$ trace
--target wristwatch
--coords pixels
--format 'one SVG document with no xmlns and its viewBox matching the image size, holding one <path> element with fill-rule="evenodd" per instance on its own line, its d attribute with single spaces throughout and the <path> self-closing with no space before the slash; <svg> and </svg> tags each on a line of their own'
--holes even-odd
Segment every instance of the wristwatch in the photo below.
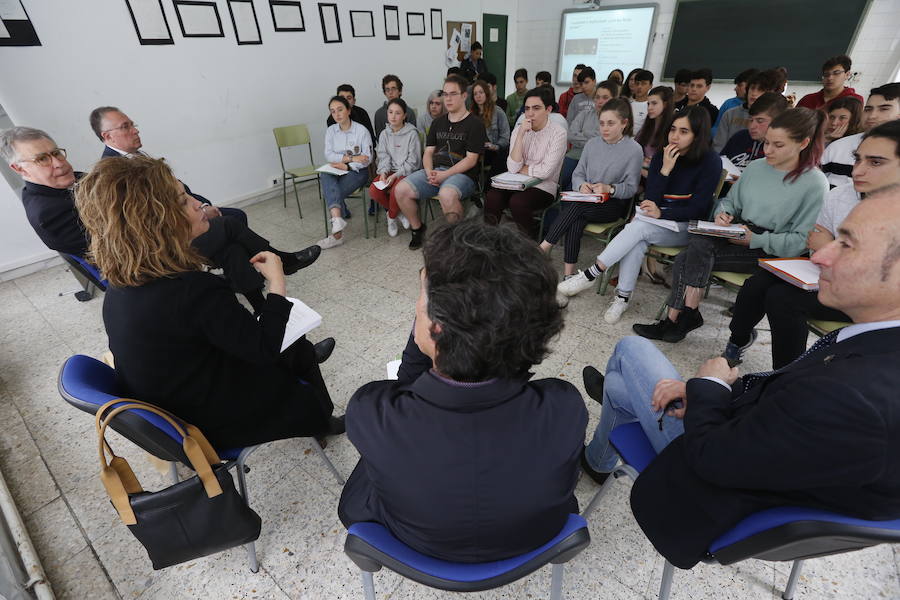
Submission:
<svg viewBox="0 0 900 600">
<path fill-rule="evenodd" d="M 610 192 L 609 192 L 611 197 L 615 195 L 616 191 L 616 187 L 614 185 L 610 185 L 609 188 L 610 188 Z"/>
</svg>

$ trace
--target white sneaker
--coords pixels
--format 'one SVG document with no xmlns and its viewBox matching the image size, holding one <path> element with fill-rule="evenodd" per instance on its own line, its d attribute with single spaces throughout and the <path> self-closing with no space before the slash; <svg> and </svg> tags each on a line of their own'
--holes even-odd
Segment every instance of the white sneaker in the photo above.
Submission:
<svg viewBox="0 0 900 600">
<path fill-rule="evenodd" d="M 347 222 L 343 218 L 339 217 L 331 217 L 332 229 L 332 234 L 340 232 L 346 228 Z"/>
<path fill-rule="evenodd" d="M 575 275 L 559 283 L 557 289 L 560 293 L 566 296 L 573 296 L 583 291 L 591 288 L 595 282 L 587 278 L 583 271 L 579 270 Z"/>
<path fill-rule="evenodd" d="M 610 304 L 604 315 L 604 319 L 606 323 L 611 324 L 617 323 L 620 319 L 622 315 L 629 307 L 629 302 L 620 296 L 616 295 Z"/>
<path fill-rule="evenodd" d="M 398 235 L 399 231 L 398 219 L 394 218 L 387 217 L 387 229 L 389 237 L 395 237 Z"/>
<path fill-rule="evenodd" d="M 331 235 L 317 242 L 317 245 L 324 249 L 322 250 L 336 247 L 342 245 L 344 241 L 343 237 L 339 238 L 336 238 L 332 235 Z"/>
<path fill-rule="evenodd" d="M 404 229 L 408 230 L 411 226 L 409 221 L 405 215 L 401 213 L 397 216 L 400 222 Z"/>
<path fill-rule="evenodd" d="M 569 297 L 557 291 L 556 296 L 556 301 L 560 309 L 566 308 L 569 302 Z"/>
</svg>

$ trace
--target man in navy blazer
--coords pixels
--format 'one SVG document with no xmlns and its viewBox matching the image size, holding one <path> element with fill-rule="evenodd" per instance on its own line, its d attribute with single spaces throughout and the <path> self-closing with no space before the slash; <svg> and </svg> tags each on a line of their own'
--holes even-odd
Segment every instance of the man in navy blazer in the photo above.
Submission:
<svg viewBox="0 0 900 600">
<path fill-rule="evenodd" d="M 818 508 L 865 519 L 880 520 L 900 518 L 900 308 L 900 187 L 895 186 L 870 194 L 844 220 L 835 239 L 811 257 L 820 268 L 819 301 L 851 316 L 853 324 L 820 339 L 805 355 L 775 372 L 740 376 L 721 356 L 702 364 L 696 376 L 685 383 L 649 341 L 639 366 L 642 371 L 667 370 L 675 373 L 625 398 L 608 389 L 603 391 L 603 416 L 588 450 L 587 472 L 597 479 L 609 465 L 608 428 L 604 421 L 638 420 L 660 453 L 634 483 L 630 502 L 637 521 L 657 550 L 678 568 L 690 568 L 705 556 L 711 542 L 746 516 L 763 509 L 789 505 Z M 900 168 L 900 155 L 884 156 L 885 168 Z M 685 405 L 673 410 L 669 403 L 680 400 Z"/>
<path fill-rule="evenodd" d="M 345 526 L 362 521 L 380 522 L 405 544 L 432 557 L 459 562 L 482 562 L 502 559 L 532 550 L 552 539 L 578 507 L 574 492 L 588 414 L 578 390 L 569 383 L 555 378 L 531 381 L 529 369 L 547 354 L 547 343 L 563 326 L 555 298 L 556 272 L 535 245 L 513 229 L 490 226 L 477 221 L 465 221 L 434 231 L 426 242 L 414 331 L 403 355 L 398 381 L 375 381 L 360 388 L 349 401 L 346 413 L 347 434 L 362 456 L 343 490 L 338 513 Z"/>
</svg>

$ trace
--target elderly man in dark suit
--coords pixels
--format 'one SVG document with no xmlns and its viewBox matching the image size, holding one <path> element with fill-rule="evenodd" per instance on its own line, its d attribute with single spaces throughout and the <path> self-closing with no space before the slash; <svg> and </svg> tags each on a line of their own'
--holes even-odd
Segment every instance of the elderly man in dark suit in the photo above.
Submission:
<svg viewBox="0 0 900 600">
<path fill-rule="evenodd" d="M 836 239 L 817 251 L 811 259 L 820 266 L 819 301 L 852 317 L 853 324 L 823 337 L 796 361 L 774 372 L 740 375 L 721 356 L 708 361 L 685 384 L 675 370 L 650 342 L 626 338 L 619 343 L 604 381 L 597 371 L 585 370 L 588 393 L 603 400 L 603 415 L 582 464 L 590 475 L 601 481 L 617 459 L 608 442 L 608 433 L 616 424 L 638 420 L 660 454 L 642 473 L 632 489 L 631 505 L 637 521 L 658 551 L 677 567 L 690 568 L 704 556 L 711 542 L 747 515 L 767 508 L 789 505 L 819 508 L 873 521 L 900 518 L 900 322 L 900 187 L 895 186 L 870 194 L 843 220 Z M 897 167 L 897 156 L 884 157 Z"/>
</svg>

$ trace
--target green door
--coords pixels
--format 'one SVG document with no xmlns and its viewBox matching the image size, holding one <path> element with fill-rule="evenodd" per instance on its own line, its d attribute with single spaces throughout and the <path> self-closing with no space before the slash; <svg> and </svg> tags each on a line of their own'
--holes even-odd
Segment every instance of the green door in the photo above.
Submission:
<svg viewBox="0 0 900 600">
<path fill-rule="evenodd" d="M 506 95 L 505 91 L 507 48 L 507 35 L 508 19 L 507 15 L 483 14 L 481 43 L 484 49 L 484 58 L 489 72 L 497 76 L 497 97 L 503 99 Z"/>
</svg>

